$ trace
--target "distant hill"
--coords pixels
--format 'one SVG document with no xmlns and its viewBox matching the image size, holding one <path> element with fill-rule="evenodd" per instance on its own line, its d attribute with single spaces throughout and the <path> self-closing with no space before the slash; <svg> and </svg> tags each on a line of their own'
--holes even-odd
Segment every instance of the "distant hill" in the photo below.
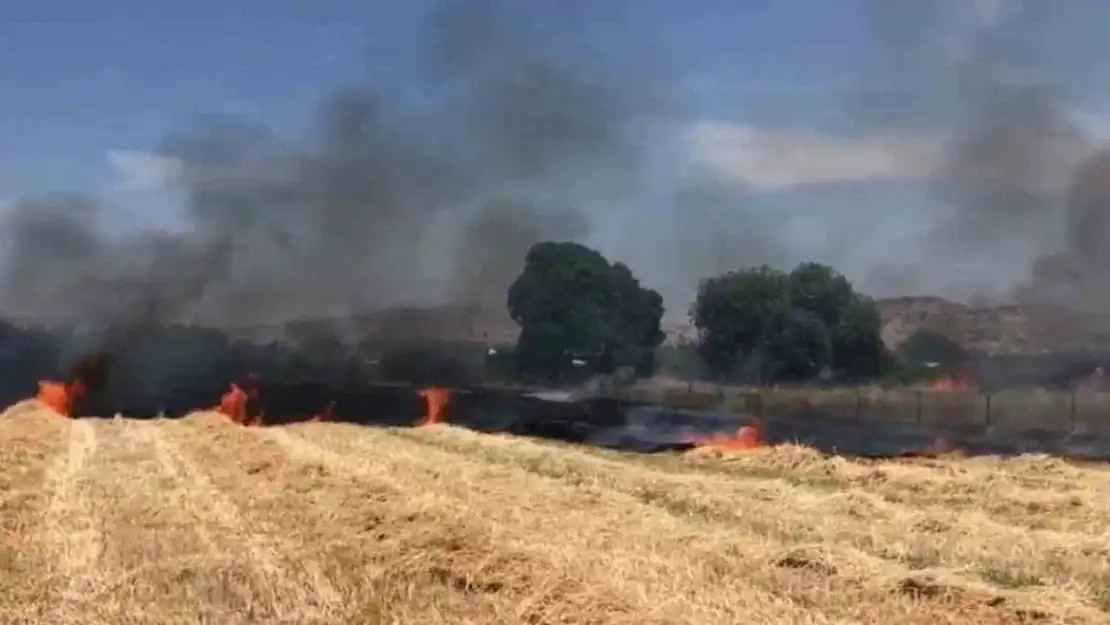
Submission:
<svg viewBox="0 0 1110 625">
<path fill-rule="evenodd" d="M 933 296 L 909 296 L 877 300 L 883 321 L 882 338 L 888 348 L 894 349 L 919 330 L 926 329 L 943 334 L 967 349 L 990 355 L 1009 355 L 1101 351 L 1110 349 L 1110 315 L 1099 316 L 1074 312 L 1059 307 L 1010 305 L 989 307 L 973 306 Z M 696 340 L 696 331 L 688 322 L 665 325 L 668 343 Z"/>
<path fill-rule="evenodd" d="M 1110 347 L 1110 316 L 1081 313 L 1058 307 L 1009 305 L 989 307 L 977 307 L 930 296 L 913 296 L 884 299 L 878 302 L 883 319 L 882 337 L 888 347 L 896 347 L 918 330 L 926 329 L 943 334 L 968 349 L 991 355 L 1039 354 L 1052 352 L 1101 351 Z"/>
</svg>

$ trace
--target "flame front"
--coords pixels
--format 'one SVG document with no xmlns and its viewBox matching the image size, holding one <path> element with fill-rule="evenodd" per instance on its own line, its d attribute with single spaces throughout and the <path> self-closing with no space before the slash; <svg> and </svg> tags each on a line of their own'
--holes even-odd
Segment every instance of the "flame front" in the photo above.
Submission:
<svg viewBox="0 0 1110 625">
<path fill-rule="evenodd" d="M 251 415 L 251 407 L 258 396 L 257 379 L 254 375 L 248 377 L 249 384 L 245 388 L 235 383 L 231 383 L 229 390 L 221 396 L 219 405 L 216 410 L 226 416 L 234 423 L 247 426 L 261 426 L 261 415 Z"/>
<path fill-rule="evenodd" d="M 689 440 L 697 450 L 724 453 L 732 453 L 753 450 L 764 446 L 762 438 L 762 428 L 758 425 L 752 426 L 742 426 L 733 435 L 721 434 L 716 434 L 704 437 L 694 437 Z"/>
<path fill-rule="evenodd" d="M 46 380 L 40 381 L 36 399 L 61 416 L 75 417 L 78 403 L 88 395 L 100 392 L 106 385 L 112 362 L 111 358 L 107 353 L 97 352 L 85 356 L 70 367 L 67 373 L 65 382 Z"/>
<path fill-rule="evenodd" d="M 931 387 L 935 390 L 967 390 L 973 387 L 969 380 L 963 378 L 946 376 L 935 381 Z"/>
<path fill-rule="evenodd" d="M 426 414 L 417 425 L 420 426 L 428 426 L 445 422 L 447 415 L 447 409 L 450 403 L 451 393 L 449 389 L 439 388 L 433 387 L 420 391 L 419 395 L 424 398 L 427 404 Z"/>
<path fill-rule="evenodd" d="M 62 416 L 73 418 L 76 404 L 86 393 L 86 387 L 80 380 L 66 383 L 61 382 L 44 380 L 39 382 L 39 389 L 36 398 L 48 408 Z"/>
<path fill-rule="evenodd" d="M 233 422 L 241 424 L 246 422 L 246 406 L 248 398 L 247 393 L 238 385 L 233 382 L 230 386 L 230 390 L 221 396 L 218 411 L 226 416 Z"/>
</svg>

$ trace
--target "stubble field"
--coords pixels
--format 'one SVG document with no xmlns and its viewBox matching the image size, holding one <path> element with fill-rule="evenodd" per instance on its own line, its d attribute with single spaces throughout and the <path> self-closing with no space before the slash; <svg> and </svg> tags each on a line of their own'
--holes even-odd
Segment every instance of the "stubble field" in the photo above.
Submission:
<svg viewBox="0 0 1110 625">
<path fill-rule="evenodd" d="M 445 426 L 402 431 L 317 422 L 280 428 L 243 428 L 207 412 L 176 421 L 64 420 L 28 402 L 0 417 L 0 623 L 547 623 L 588 624 L 883 623 L 896 624 L 1107 623 L 1110 617 L 1110 471 L 1043 458 L 914 460 L 870 462 L 821 457 L 806 449 L 782 446 L 724 459 L 706 454 L 648 457 L 482 434 Z"/>
</svg>

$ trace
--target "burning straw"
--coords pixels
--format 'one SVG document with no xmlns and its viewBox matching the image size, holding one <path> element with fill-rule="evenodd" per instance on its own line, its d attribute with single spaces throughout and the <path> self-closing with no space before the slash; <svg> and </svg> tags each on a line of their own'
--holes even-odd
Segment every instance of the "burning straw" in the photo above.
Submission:
<svg viewBox="0 0 1110 625">
<path fill-rule="evenodd" d="M 235 423 L 246 426 L 256 426 L 261 425 L 261 416 L 256 409 L 259 390 L 258 391 L 259 378 L 254 375 L 249 375 L 245 384 L 241 386 L 234 382 L 230 384 L 229 391 L 223 394 L 216 410 Z"/>
<path fill-rule="evenodd" d="M 448 389 L 433 387 L 420 391 L 419 395 L 425 399 L 427 406 L 426 413 L 423 419 L 416 424 L 419 426 L 429 426 L 446 422 L 447 418 L 447 411 L 450 405 L 451 391 Z"/>
<path fill-rule="evenodd" d="M 243 384 L 231 383 L 228 391 L 222 395 L 215 410 L 236 424 L 255 427 L 263 425 L 264 416 L 259 406 L 260 390 L 260 378 L 256 375 L 250 375 Z M 417 393 L 426 403 L 425 414 L 416 422 L 416 426 L 427 426 L 448 421 L 451 398 L 451 390 L 444 388 L 433 387 L 421 390 Z M 320 409 L 310 414 L 304 415 L 307 421 L 322 422 L 333 421 L 337 418 L 334 412 L 337 402 L 333 399 Z"/>
<path fill-rule="evenodd" d="M 39 388 L 36 399 L 60 416 L 71 418 L 77 415 L 79 404 L 88 396 L 100 392 L 106 384 L 111 366 L 111 359 L 107 354 L 97 353 L 84 358 L 71 366 L 64 381 L 43 380 L 39 382 Z"/>
<path fill-rule="evenodd" d="M 701 437 L 693 437 L 687 441 L 694 445 L 693 453 L 716 453 L 725 454 L 749 451 L 761 448 L 766 446 L 763 440 L 763 434 L 761 425 L 742 426 L 733 434 L 717 434 Z"/>
</svg>

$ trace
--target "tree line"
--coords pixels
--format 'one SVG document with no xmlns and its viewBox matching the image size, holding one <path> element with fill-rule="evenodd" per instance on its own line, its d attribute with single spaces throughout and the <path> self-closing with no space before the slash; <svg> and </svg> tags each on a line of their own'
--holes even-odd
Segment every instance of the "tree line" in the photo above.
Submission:
<svg viewBox="0 0 1110 625">
<path fill-rule="evenodd" d="M 662 347 L 665 337 L 661 325 L 664 309 L 661 294 L 640 284 L 626 264 L 611 262 L 598 252 L 578 243 L 548 241 L 533 245 L 526 255 L 523 270 L 509 288 L 507 302 L 512 319 L 521 327 L 513 353 L 499 355 L 516 376 L 535 381 L 573 381 L 601 374 L 653 375 L 662 365 L 671 372 L 680 369 L 686 376 L 727 382 L 762 384 L 818 381 L 859 382 L 891 375 L 905 365 L 903 360 L 886 348 L 881 338 L 882 319 L 875 300 L 855 290 L 850 281 L 830 266 L 807 261 L 786 272 L 766 265 L 739 269 L 703 279 L 688 314 L 698 337 L 689 343 Z M 919 351 L 952 349 L 942 338 L 922 337 L 913 346 Z"/>
<path fill-rule="evenodd" d="M 126 329 L 126 337 L 100 339 L 126 348 L 121 362 L 170 354 L 188 370 L 234 369 L 243 357 L 268 377 L 299 379 L 389 380 L 421 384 L 473 385 L 494 379 L 544 383 L 578 383 L 600 375 L 647 377 L 659 372 L 683 378 L 747 384 L 769 384 L 823 381 L 845 383 L 895 377 L 905 383 L 937 372 L 919 363 L 953 363 L 968 359 L 960 346 L 935 333 L 919 332 L 893 354 L 880 339 L 882 321 L 875 301 L 856 291 L 845 277 L 826 265 L 805 262 L 788 271 L 765 266 L 743 268 L 703 279 L 688 313 L 697 339 L 664 346 L 664 300 L 658 292 L 642 285 L 629 267 L 579 243 L 546 241 L 531 246 L 506 298 L 508 312 L 520 329 L 516 345 L 504 348 L 465 342 L 374 335 L 350 343 L 329 320 L 296 320 L 284 325 L 285 340 L 258 345 L 213 329 L 185 326 Z M 48 378 L 89 347 L 76 335 L 19 328 L 0 322 L 0 367 Z"/>
</svg>

